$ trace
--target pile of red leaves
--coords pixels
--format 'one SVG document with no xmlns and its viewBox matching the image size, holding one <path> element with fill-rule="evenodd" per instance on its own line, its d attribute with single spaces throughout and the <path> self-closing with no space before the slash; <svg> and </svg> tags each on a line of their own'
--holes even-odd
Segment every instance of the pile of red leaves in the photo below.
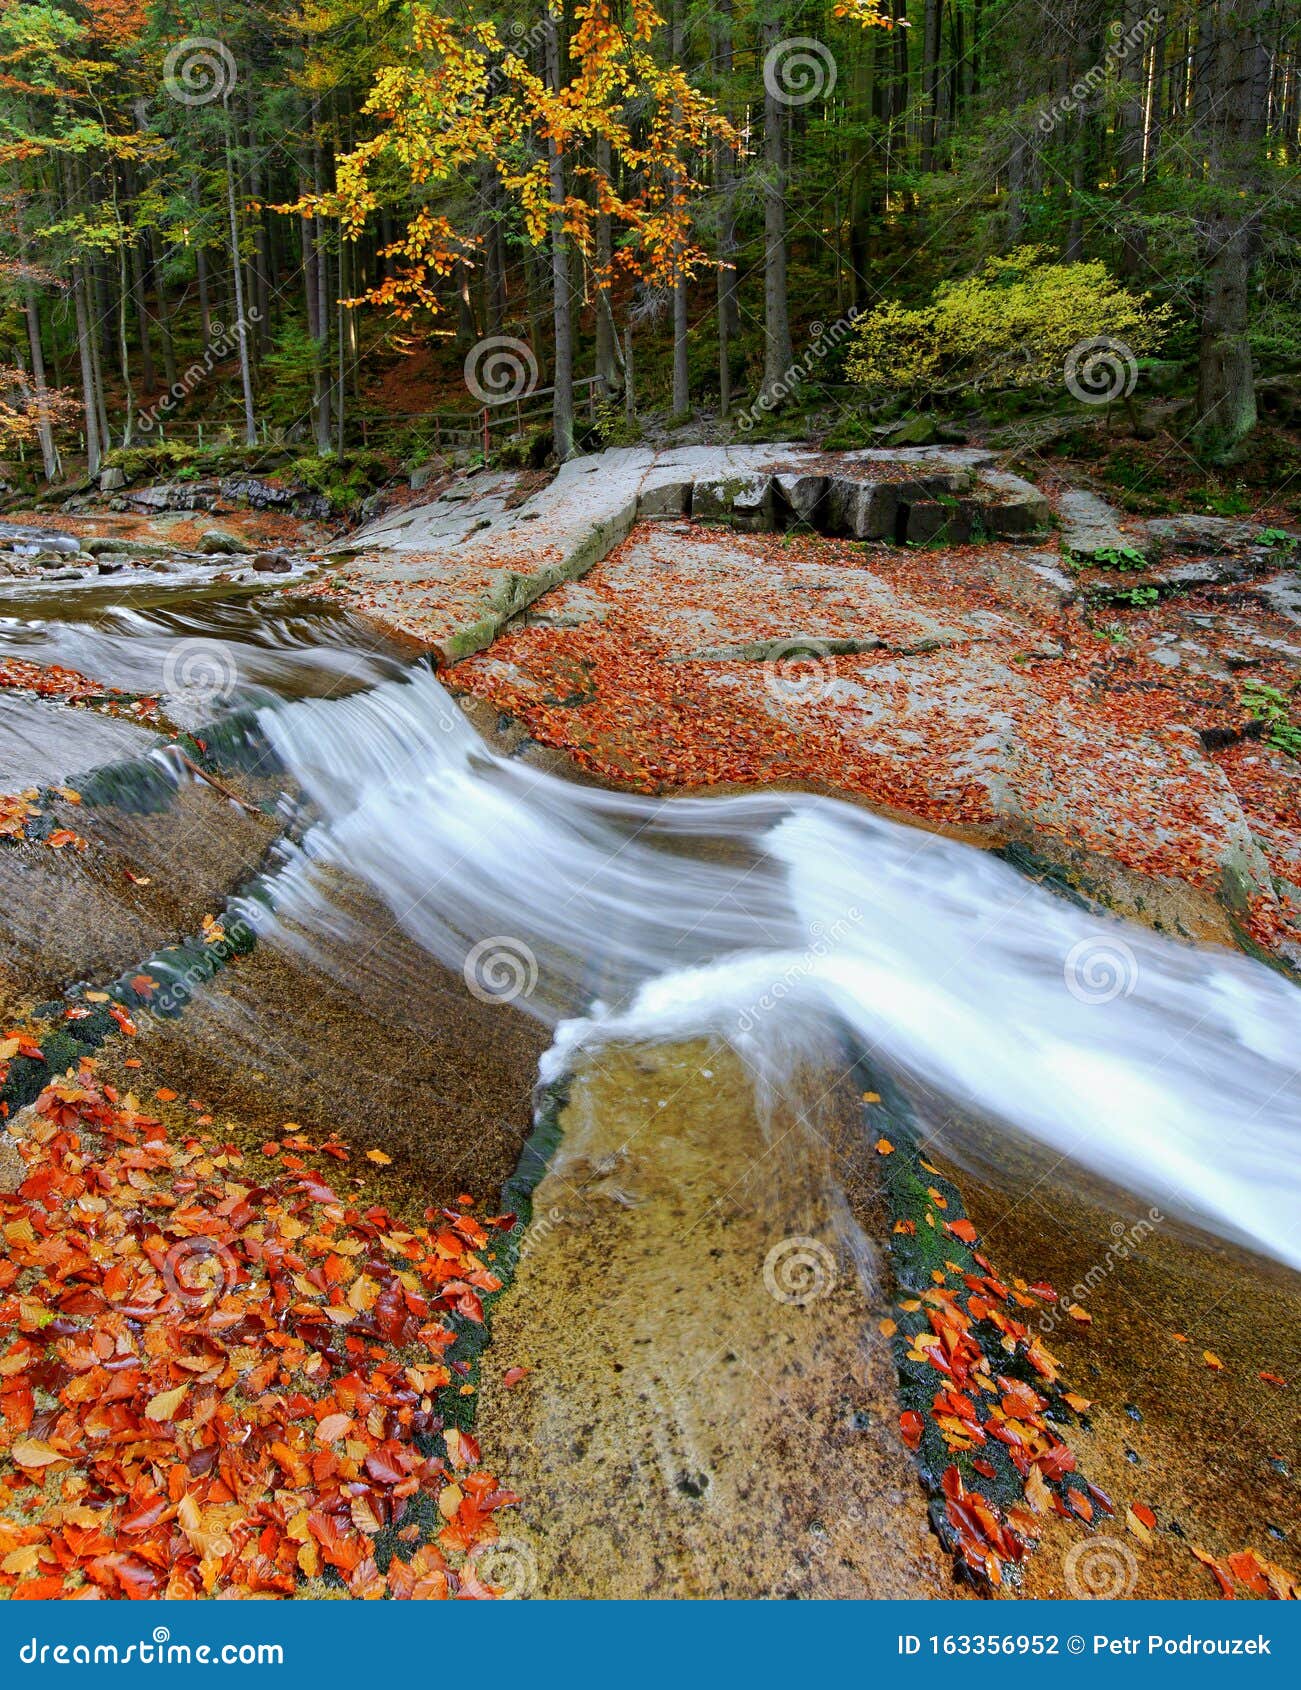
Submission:
<svg viewBox="0 0 1301 1690">
<path fill-rule="evenodd" d="M 10 656 L 0 660 L 0 688 L 20 690 L 49 698 L 60 698 L 71 702 L 102 697 L 113 690 L 75 670 L 58 665 L 43 665 L 26 659 Z"/>
<path fill-rule="evenodd" d="M 53 849 L 60 849 L 70 844 L 79 850 L 86 848 L 87 841 L 73 830 L 65 828 L 56 829 L 44 835 L 30 825 L 40 819 L 43 813 L 39 801 L 40 795 L 37 789 L 29 788 L 18 794 L 0 794 L 0 838 L 14 842 L 36 839 Z M 60 795 L 72 802 L 80 802 L 78 795 L 69 788 L 60 788 Z"/>
<path fill-rule="evenodd" d="M 428 1211 L 429 1226 L 407 1229 L 381 1207 L 352 1208 L 296 1156 L 284 1155 L 249 1174 L 237 1149 L 190 1136 L 177 1143 L 160 1120 L 98 1078 L 89 1062 L 76 1075 L 51 1084 L 10 1129 L 26 1174 L 0 1200 L 0 1582 L 14 1597 L 195 1597 L 212 1592 L 291 1596 L 302 1578 L 328 1577 L 354 1595 L 432 1598 L 497 1595 L 475 1572 L 476 1551 L 497 1538 L 496 1511 L 519 1500 L 480 1468 L 476 1440 L 444 1422 L 438 1399 L 470 1365 L 452 1360 L 453 1320 L 482 1321 L 481 1295 L 501 1285 L 489 1266 L 492 1230 L 510 1231 L 514 1216 L 480 1222 L 462 1210 Z"/>
<path fill-rule="evenodd" d="M 994 1371 L 988 1353 L 996 1349 L 1021 1360 L 1075 1412 L 1085 1412 L 1089 1401 L 1059 1388 L 1059 1363 L 1009 1307 L 1035 1308 L 1056 1296 L 1049 1287 L 1009 1287 L 999 1280 L 983 1256 L 972 1252 L 982 1274 L 962 1273 L 964 1291 L 940 1284 L 920 1298 L 904 1299 L 899 1309 L 909 1320 L 906 1360 L 929 1367 L 940 1376 L 930 1411 L 948 1452 L 966 1454 L 975 1473 L 993 1481 L 998 1471 L 980 1451 L 993 1441 L 1002 1446 L 1024 1486 L 1025 1507 L 1012 1507 L 1004 1516 L 990 1498 L 964 1483 L 956 1465 L 949 1465 L 942 1478 L 945 1513 L 958 1553 L 971 1569 L 1000 1585 L 1004 1562 L 1019 1563 L 1040 1534 L 1035 1517 L 1051 1513 L 1092 1524 L 1097 1514 L 1114 1515 L 1112 1501 L 1096 1486 L 1076 1474 L 1076 1456 L 1045 1419 L 1051 1400 L 1024 1381 Z M 925 1429 L 921 1414 L 912 1409 L 900 1416 L 901 1433 L 909 1449 L 918 1449 Z M 954 1222 L 952 1228 L 969 1228 L 970 1222 Z M 982 1338 L 980 1325 L 994 1329 Z"/>
</svg>

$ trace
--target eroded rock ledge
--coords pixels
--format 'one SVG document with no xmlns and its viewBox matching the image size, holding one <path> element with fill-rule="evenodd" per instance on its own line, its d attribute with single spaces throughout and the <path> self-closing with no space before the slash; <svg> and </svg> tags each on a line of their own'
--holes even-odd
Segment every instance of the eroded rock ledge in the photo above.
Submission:
<svg viewBox="0 0 1301 1690">
<path fill-rule="evenodd" d="M 1015 846 L 1086 893 L 1175 932 L 1225 940 L 1246 937 L 1292 963 L 1301 958 L 1301 832 L 1294 761 L 1264 737 L 1243 702 L 1245 679 L 1285 687 L 1301 659 L 1294 571 L 1243 525 L 1137 524 L 1093 500 L 1050 499 L 973 448 L 822 455 L 807 448 L 760 447 L 617 452 L 572 462 L 549 486 L 523 497 L 519 477 L 481 474 L 453 486 L 431 504 L 389 513 L 337 550 L 325 591 L 421 640 L 451 667 L 450 682 L 518 718 L 535 740 L 563 749 L 600 778 L 654 790 L 781 782 L 819 787 L 991 844 Z M 1110 557 L 1080 558 L 1093 540 Z"/>
</svg>

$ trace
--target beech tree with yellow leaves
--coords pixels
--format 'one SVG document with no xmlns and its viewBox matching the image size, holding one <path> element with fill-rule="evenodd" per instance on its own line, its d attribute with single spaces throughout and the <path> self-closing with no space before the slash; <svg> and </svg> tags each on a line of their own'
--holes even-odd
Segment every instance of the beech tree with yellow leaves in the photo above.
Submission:
<svg viewBox="0 0 1301 1690">
<path fill-rule="evenodd" d="M 631 0 L 622 18 L 610 0 L 589 0 L 574 11 L 572 37 L 562 39 L 560 18 L 549 10 L 533 37 L 516 45 L 488 18 L 460 26 L 422 3 L 412 7 L 410 51 L 380 72 L 363 110 L 380 121 L 376 133 L 338 161 L 336 190 L 307 204 L 339 217 L 346 234 L 359 232 L 384 207 L 410 205 L 405 232 L 386 250 L 398 264 L 367 296 L 409 318 L 417 308 L 438 311 L 442 285 L 459 267 L 482 263 L 485 241 L 439 208 L 439 193 L 469 174 L 487 170 L 518 210 L 531 245 L 550 254 L 555 450 L 562 462 L 574 449 L 574 302 L 577 264 L 597 295 L 605 297 L 618 269 L 652 287 L 672 287 L 698 270 L 707 256 L 694 239 L 689 204 L 700 185 L 691 172 L 692 156 L 731 135 L 727 124 L 678 66 L 657 56 L 652 45 L 663 22 L 650 0 Z"/>
</svg>

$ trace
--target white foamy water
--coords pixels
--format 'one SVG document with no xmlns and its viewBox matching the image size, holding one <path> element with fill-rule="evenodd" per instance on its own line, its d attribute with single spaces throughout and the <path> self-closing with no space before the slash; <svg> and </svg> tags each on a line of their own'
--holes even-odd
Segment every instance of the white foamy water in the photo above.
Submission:
<svg viewBox="0 0 1301 1690">
<path fill-rule="evenodd" d="M 297 702 L 263 712 L 263 729 L 324 816 L 273 886 L 277 908 L 297 932 L 328 931 L 363 960 L 380 936 L 354 927 L 329 898 L 327 868 L 347 868 L 374 889 L 402 928 L 479 993 L 516 1003 L 555 1027 L 548 1076 L 599 1042 L 721 1035 L 734 1045 L 766 1086 L 833 1036 L 913 1088 L 931 1114 L 969 1111 L 1012 1128 L 1145 1198 L 1301 1268 L 1301 991 L 1240 954 L 1180 944 L 1130 924 L 1095 918 L 984 853 L 823 798 L 792 794 L 659 801 L 580 786 L 492 752 L 428 671 L 345 700 Z"/>
</svg>

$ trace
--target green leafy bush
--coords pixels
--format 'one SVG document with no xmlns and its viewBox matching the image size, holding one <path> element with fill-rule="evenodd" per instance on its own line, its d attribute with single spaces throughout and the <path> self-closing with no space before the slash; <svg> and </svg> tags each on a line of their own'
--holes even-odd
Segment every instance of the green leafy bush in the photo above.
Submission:
<svg viewBox="0 0 1301 1690">
<path fill-rule="evenodd" d="M 1101 262 L 1058 264 L 1043 247 L 1020 247 L 1006 257 L 990 259 L 978 274 L 940 286 L 931 303 L 914 309 L 890 300 L 863 318 L 856 327 L 847 369 L 850 379 L 879 396 L 899 393 L 935 397 L 967 391 L 1023 388 L 1062 382 L 1066 356 L 1083 342 L 1104 337 L 1119 341 L 1137 358 L 1158 348 L 1170 318 L 1170 307 L 1151 304 L 1149 296 L 1132 293 L 1115 280 Z"/>
</svg>

